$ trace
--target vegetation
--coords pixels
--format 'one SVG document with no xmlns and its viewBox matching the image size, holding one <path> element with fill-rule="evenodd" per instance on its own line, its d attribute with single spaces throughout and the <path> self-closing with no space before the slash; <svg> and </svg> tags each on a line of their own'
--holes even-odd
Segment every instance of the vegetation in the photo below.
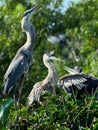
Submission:
<svg viewBox="0 0 98 130">
<path fill-rule="evenodd" d="M 55 55 L 63 60 L 63 62 L 56 62 L 57 70 L 58 68 L 59 77 L 65 74 L 64 68 L 66 65 L 73 68 L 76 66 L 82 67 L 84 73 L 89 73 L 97 77 L 98 77 L 98 36 L 97 38 L 98 32 L 98 0 L 81 0 L 77 3 L 71 3 L 71 5 L 66 12 L 61 13 L 61 8 L 63 5 L 61 0 L 48 0 L 46 1 L 40 0 L 42 2 L 42 6 L 31 19 L 31 22 L 36 28 L 37 35 L 33 54 L 34 60 L 31 67 L 25 82 L 25 86 L 23 90 L 22 97 L 22 108 L 17 111 L 14 109 L 14 105 L 11 105 L 13 101 L 10 99 L 3 99 L 0 103 L 1 104 L 0 111 L 0 129 L 5 130 L 3 129 L 12 130 L 45 130 L 98 130 L 98 100 L 93 96 L 89 96 L 83 95 L 82 100 L 78 100 L 74 101 L 69 94 L 66 93 L 62 90 L 57 89 L 57 94 L 54 96 L 50 96 L 50 93 L 45 93 L 42 97 L 42 101 L 39 108 L 35 108 L 35 104 L 33 104 L 29 115 L 27 111 L 26 99 L 30 91 L 35 83 L 44 79 L 47 74 L 47 69 L 43 66 L 42 56 L 46 50 L 51 50 L 55 51 Z M 0 0 L 0 61 L 0 89 L 2 89 L 2 83 L 4 74 L 6 70 L 9 65 L 11 60 L 16 53 L 19 47 L 25 43 L 26 39 L 25 33 L 21 29 L 21 24 L 20 24 L 22 16 L 25 10 L 30 8 L 34 3 L 39 1 L 39 0 L 33 1 L 35 0 L 23 0 L 25 1 L 19 0 L 15 1 L 11 0 Z M 64 45 L 62 51 L 58 45 L 53 45 L 47 41 L 47 36 L 51 35 L 55 35 L 57 34 L 64 34 L 70 37 L 71 41 L 69 43 L 70 47 L 72 48 L 75 53 L 78 60 L 75 63 L 66 44 Z M 15 122 L 17 113 L 19 117 L 18 122 Z M 8 114 L 4 114 L 5 111 Z"/>
</svg>

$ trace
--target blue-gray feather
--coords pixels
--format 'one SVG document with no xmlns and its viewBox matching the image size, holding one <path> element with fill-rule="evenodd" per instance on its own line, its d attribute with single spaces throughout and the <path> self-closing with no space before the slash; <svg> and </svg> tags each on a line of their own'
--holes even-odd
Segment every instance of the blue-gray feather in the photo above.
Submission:
<svg viewBox="0 0 98 130">
<path fill-rule="evenodd" d="M 4 95 L 8 95 L 17 81 L 21 81 L 22 78 L 23 80 L 23 76 L 28 72 L 32 59 L 33 45 L 33 44 L 35 41 L 36 34 L 35 29 L 36 28 L 29 23 L 30 18 L 33 13 L 39 6 L 39 4 L 36 4 L 34 7 L 27 11 L 26 12 L 27 14 L 22 18 L 21 25 L 22 28 L 25 32 L 27 36 L 27 40 L 25 44 L 18 50 L 15 56 L 11 62 L 4 76 L 3 87 L 4 88 L 3 93 Z M 23 87 L 23 83 L 21 82 L 20 88 L 19 91 L 20 89 L 20 93 L 21 95 L 21 90 Z"/>
<path fill-rule="evenodd" d="M 4 77 L 4 84 L 3 82 L 4 90 L 3 92 L 6 96 L 7 92 L 8 94 L 11 87 L 12 90 L 12 86 L 20 79 L 21 79 L 21 78 L 29 69 L 30 60 L 28 56 L 28 55 L 25 54 L 25 55 L 21 52 L 17 52 L 16 56 L 14 57 L 10 65 L 9 66 L 9 67 Z"/>
</svg>

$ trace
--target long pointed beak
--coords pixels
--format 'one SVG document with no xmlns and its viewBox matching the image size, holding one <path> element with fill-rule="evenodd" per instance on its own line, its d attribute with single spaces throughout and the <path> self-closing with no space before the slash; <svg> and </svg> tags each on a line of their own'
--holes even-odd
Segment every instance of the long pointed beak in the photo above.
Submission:
<svg viewBox="0 0 98 130">
<path fill-rule="evenodd" d="M 56 56 L 51 56 L 50 59 L 53 60 L 60 61 L 60 59 L 55 57 Z"/>
<path fill-rule="evenodd" d="M 39 1 L 38 3 L 33 6 L 28 12 L 31 13 L 31 12 L 36 10 L 40 8 L 41 4 Z"/>
</svg>

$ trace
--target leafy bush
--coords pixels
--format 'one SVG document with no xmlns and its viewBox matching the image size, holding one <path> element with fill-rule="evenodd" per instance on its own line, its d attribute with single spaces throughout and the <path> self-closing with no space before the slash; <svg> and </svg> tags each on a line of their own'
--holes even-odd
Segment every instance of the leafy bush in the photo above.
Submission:
<svg viewBox="0 0 98 130">
<path fill-rule="evenodd" d="M 73 2 L 64 14 L 60 12 L 62 4 L 62 0 L 51 0 L 45 1 L 41 0 L 42 4 L 42 9 L 34 15 L 35 16 L 31 19 L 31 23 L 36 27 L 37 36 L 33 54 L 34 56 L 34 61 L 31 67 L 26 80 L 22 95 L 22 108 L 17 111 L 15 110 L 11 100 L 1 103 L 0 114 L 0 122 L 2 126 L 8 130 L 52 130 L 98 130 L 98 102 L 96 98 L 89 96 L 84 95 L 81 100 L 73 100 L 69 94 L 67 94 L 62 90 L 58 90 L 56 95 L 52 96 L 48 93 L 44 94 L 40 103 L 40 107 L 36 108 L 36 104 L 33 104 L 29 114 L 28 113 L 28 109 L 26 105 L 26 100 L 27 96 L 35 83 L 44 79 L 47 74 L 47 71 L 43 64 L 42 59 L 43 54 L 45 50 L 54 50 L 57 57 L 61 58 L 63 61 L 63 63 L 56 63 L 57 69 L 58 69 L 59 77 L 66 73 L 63 69 L 66 65 L 71 67 L 78 66 L 82 67 L 84 72 L 94 74 L 92 75 L 98 76 L 98 35 L 97 37 L 98 31 L 98 0 L 80 0 L 77 4 Z M 35 1 L 31 1 L 23 0 L 25 1 L 18 0 L 13 3 L 13 0 L 3 1 L 1 0 L 0 11 L 0 90 L 1 88 L 4 74 L 11 60 L 20 46 L 24 44 L 26 40 L 26 36 L 22 31 L 20 25 L 21 17 L 25 10 L 30 8 Z M 55 46 L 47 42 L 47 35 L 55 35 L 60 33 L 67 34 L 71 38 L 71 42 L 69 43 L 71 47 L 74 51 L 79 60 L 74 63 L 73 59 L 65 43 L 62 51 L 58 45 Z M 5 107 L 7 103 L 7 108 Z"/>
</svg>

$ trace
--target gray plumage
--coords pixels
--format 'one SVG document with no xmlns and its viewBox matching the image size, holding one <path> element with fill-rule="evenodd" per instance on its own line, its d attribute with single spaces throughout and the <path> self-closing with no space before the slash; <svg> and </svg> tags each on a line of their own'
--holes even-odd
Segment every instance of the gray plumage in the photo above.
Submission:
<svg viewBox="0 0 98 130">
<path fill-rule="evenodd" d="M 80 66 L 80 68 L 77 66 L 74 67 L 74 69 L 72 69 L 66 66 L 64 69 L 68 72 L 70 73 L 68 74 L 75 75 L 73 74 L 78 74 L 82 73 L 82 68 Z"/>
<path fill-rule="evenodd" d="M 58 79 L 58 73 L 56 68 L 55 65 L 51 60 L 58 60 L 56 57 L 52 56 L 49 54 L 45 53 L 43 56 L 43 60 L 44 64 L 48 69 L 48 74 L 44 80 L 36 83 L 33 87 L 33 88 L 30 93 L 28 97 L 28 106 L 30 106 L 34 101 L 35 100 L 38 102 L 40 102 L 40 96 L 41 96 L 43 91 L 47 90 L 51 92 L 51 93 L 55 93 L 55 89 Z"/>
<path fill-rule="evenodd" d="M 81 98 L 79 97 L 83 94 L 93 94 L 96 90 L 98 86 L 98 78 L 94 77 L 90 75 L 87 75 L 81 72 L 81 69 L 71 69 L 67 67 L 65 69 L 70 73 L 67 75 L 65 75 L 59 78 L 58 85 L 59 88 L 64 88 L 68 93 L 72 93 L 73 96 L 74 94 L 77 98 Z M 76 94 L 78 95 L 75 95 Z"/>
<path fill-rule="evenodd" d="M 16 85 L 17 82 L 22 80 L 24 76 L 28 71 L 31 63 L 32 61 L 32 57 L 33 47 L 35 40 L 36 34 L 35 29 L 36 28 L 29 23 L 30 18 L 36 9 L 38 8 L 39 4 L 35 4 L 37 5 L 34 5 L 31 9 L 26 11 L 23 16 L 21 23 L 21 26 L 22 28 L 25 32 L 27 36 L 27 40 L 25 44 L 19 49 L 14 57 L 11 62 L 4 76 L 3 86 L 4 90 L 3 88 L 3 93 L 4 95 L 8 95 L 13 88 L 15 84 Z M 21 88 L 21 84 L 19 87 L 20 87 L 19 89 Z"/>
</svg>

